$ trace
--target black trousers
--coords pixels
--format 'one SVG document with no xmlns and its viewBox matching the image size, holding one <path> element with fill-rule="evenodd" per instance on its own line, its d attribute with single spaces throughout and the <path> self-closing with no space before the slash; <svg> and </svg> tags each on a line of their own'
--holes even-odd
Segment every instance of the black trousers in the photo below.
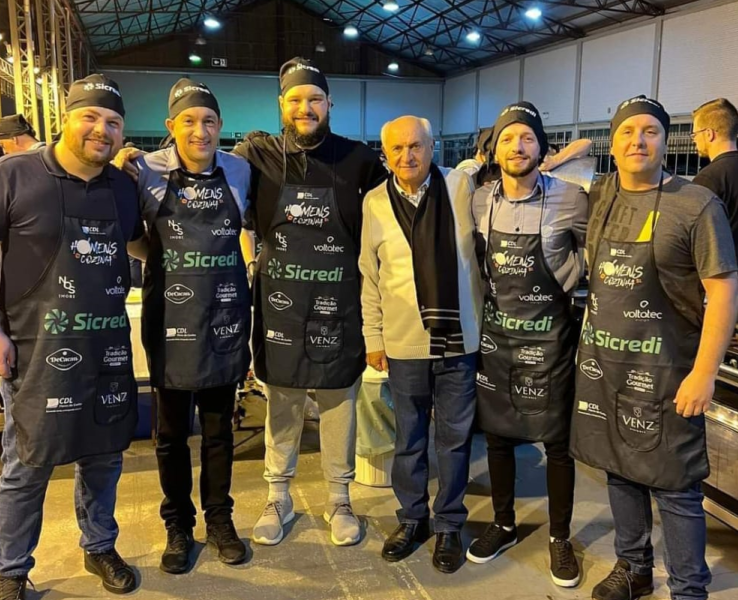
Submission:
<svg viewBox="0 0 738 600">
<path fill-rule="evenodd" d="M 202 433 L 201 456 L 200 495 L 206 523 L 224 523 L 231 519 L 233 500 L 230 496 L 233 458 L 233 442 L 232 419 L 234 409 L 236 384 L 192 392 L 180 390 L 161 389 L 157 390 L 157 428 L 156 451 L 161 486 L 164 496 L 160 511 L 161 516 L 167 526 L 175 524 L 185 528 L 194 527 L 196 510 L 191 498 L 193 485 L 190 449 L 187 442 L 190 430 L 190 413 L 192 400 L 197 404 Z"/>
<path fill-rule="evenodd" d="M 547 483 L 549 507 L 550 536 L 567 540 L 570 535 L 570 525 L 572 516 L 575 478 L 575 464 L 568 451 L 569 439 L 554 443 L 544 443 L 547 460 Z M 502 437 L 487 433 L 488 461 L 491 484 L 491 493 L 496 522 L 502 526 L 515 526 L 515 491 L 516 469 L 515 449 L 517 445 L 531 443 L 528 441 Z"/>
</svg>

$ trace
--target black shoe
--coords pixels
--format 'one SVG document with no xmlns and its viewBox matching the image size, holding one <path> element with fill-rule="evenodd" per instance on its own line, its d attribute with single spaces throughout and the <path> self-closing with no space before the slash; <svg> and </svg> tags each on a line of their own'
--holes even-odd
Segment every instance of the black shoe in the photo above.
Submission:
<svg viewBox="0 0 738 600">
<path fill-rule="evenodd" d="M 440 532 L 436 534 L 436 543 L 432 561 L 433 566 L 442 573 L 453 573 L 459 569 L 463 564 L 464 560 L 464 552 L 460 532 L 455 531 L 451 532 Z"/>
<path fill-rule="evenodd" d="M 247 557 L 247 551 L 245 545 L 238 536 L 232 521 L 221 524 L 208 524 L 206 528 L 207 536 L 207 543 L 211 544 L 217 548 L 218 552 L 218 556 L 221 562 L 232 565 L 239 564 L 245 561 Z"/>
<path fill-rule="evenodd" d="M 25 593 L 28 580 L 27 576 L 10 577 L 0 576 L 0 600 L 25 600 L 26 596 Z"/>
<path fill-rule="evenodd" d="M 100 577 L 104 588 L 110 592 L 116 594 L 124 594 L 134 591 L 137 586 L 135 574 L 131 568 L 120 556 L 115 549 L 105 552 L 92 554 L 87 552 L 84 553 L 84 565 L 87 571 Z"/>
<path fill-rule="evenodd" d="M 384 543 L 382 551 L 382 558 L 390 562 L 397 562 L 409 556 L 415 550 L 416 544 L 423 544 L 429 537 L 429 524 L 427 520 L 414 523 L 407 522 L 401 523 Z"/>
<path fill-rule="evenodd" d="M 580 577 L 579 567 L 571 544 L 568 540 L 555 538 L 553 542 L 549 542 L 550 564 L 550 571 L 552 579 L 556 585 L 567 588 L 574 587 L 579 583 Z"/>
<path fill-rule="evenodd" d="M 176 525 L 172 525 L 167 528 L 167 545 L 161 559 L 160 568 L 164 572 L 172 574 L 180 574 L 185 572 L 189 569 L 190 563 L 189 556 L 190 552 L 194 546 L 194 540 L 191 528 L 186 529 Z"/>
<path fill-rule="evenodd" d="M 595 586 L 592 595 L 593 600 L 635 600 L 643 596 L 650 595 L 654 590 L 652 573 L 645 575 L 639 575 L 632 572 L 629 565 L 626 560 L 619 559 L 611 572 L 605 579 Z"/>
<path fill-rule="evenodd" d="M 513 546 L 517 543 L 517 530 L 514 525 L 512 531 L 507 531 L 501 526 L 494 522 L 489 524 L 487 528 L 481 537 L 473 541 L 466 554 L 467 559 L 474 563 L 481 564 L 487 563 L 497 557 L 503 551 Z"/>
</svg>

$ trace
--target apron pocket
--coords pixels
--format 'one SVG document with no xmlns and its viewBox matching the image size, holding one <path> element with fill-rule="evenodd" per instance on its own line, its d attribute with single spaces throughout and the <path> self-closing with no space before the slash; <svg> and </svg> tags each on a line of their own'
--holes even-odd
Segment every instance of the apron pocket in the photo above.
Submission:
<svg viewBox="0 0 738 600">
<path fill-rule="evenodd" d="M 243 306 L 237 306 L 228 308 L 212 307 L 210 314 L 209 330 L 208 332 L 211 346 L 214 352 L 218 354 L 228 354 L 240 349 L 243 344 L 245 338 L 244 329 L 246 322 L 246 312 L 247 308 Z"/>
<path fill-rule="evenodd" d="M 550 372 L 535 371 L 527 369 L 521 369 L 513 367 L 510 371 L 510 395 L 513 406 L 521 414 L 529 415 L 540 414 L 548 408 L 550 396 Z"/>
<path fill-rule="evenodd" d="M 661 443 L 662 429 L 662 412 L 663 400 L 648 398 L 637 398 L 616 393 L 616 412 L 618 431 L 623 441 L 631 448 L 637 451 L 646 452 L 652 451 Z"/>
<path fill-rule="evenodd" d="M 125 374 L 100 374 L 97 379 L 96 394 L 94 404 L 94 420 L 97 425 L 109 426 L 123 421 L 137 403 L 137 388 L 133 373 Z"/>
<path fill-rule="evenodd" d="M 323 364 L 332 362 L 336 360 L 340 357 L 343 348 L 344 332 L 344 325 L 342 320 L 311 319 L 307 321 L 304 342 L 306 354 L 311 361 Z"/>
</svg>

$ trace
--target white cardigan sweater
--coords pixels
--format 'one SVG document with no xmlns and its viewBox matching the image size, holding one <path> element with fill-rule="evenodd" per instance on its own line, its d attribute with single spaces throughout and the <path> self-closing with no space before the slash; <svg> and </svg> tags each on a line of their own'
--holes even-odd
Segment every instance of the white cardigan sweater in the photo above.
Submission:
<svg viewBox="0 0 738 600">
<path fill-rule="evenodd" d="M 363 206 L 363 221 L 359 265 L 363 277 L 362 292 L 363 332 L 368 353 L 384 350 L 390 359 L 430 359 L 430 334 L 423 326 L 418 305 L 410 246 L 394 214 L 384 183 L 367 193 Z M 466 354 L 476 352 L 479 346 L 483 299 L 482 282 L 475 254 L 474 225 L 471 208 L 471 201 L 474 191 L 472 179 L 464 172 L 446 168 L 440 168 L 445 178 L 455 220 L 460 316 Z"/>
</svg>

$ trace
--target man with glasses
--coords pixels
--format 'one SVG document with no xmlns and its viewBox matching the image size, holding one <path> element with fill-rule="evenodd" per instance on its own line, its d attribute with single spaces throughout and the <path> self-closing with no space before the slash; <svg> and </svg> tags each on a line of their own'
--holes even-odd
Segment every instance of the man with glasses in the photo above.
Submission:
<svg viewBox="0 0 738 600">
<path fill-rule="evenodd" d="M 693 131 L 690 135 L 696 145 L 699 156 L 710 160 L 710 164 L 700 171 L 693 182 L 709 189 L 722 199 L 727 207 L 734 243 L 738 248 L 738 150 L 736 142 L 738 135 L 738 109 L 725 98 L 717 98 L 702 105 L 693 112 Z"/>
</svg>

